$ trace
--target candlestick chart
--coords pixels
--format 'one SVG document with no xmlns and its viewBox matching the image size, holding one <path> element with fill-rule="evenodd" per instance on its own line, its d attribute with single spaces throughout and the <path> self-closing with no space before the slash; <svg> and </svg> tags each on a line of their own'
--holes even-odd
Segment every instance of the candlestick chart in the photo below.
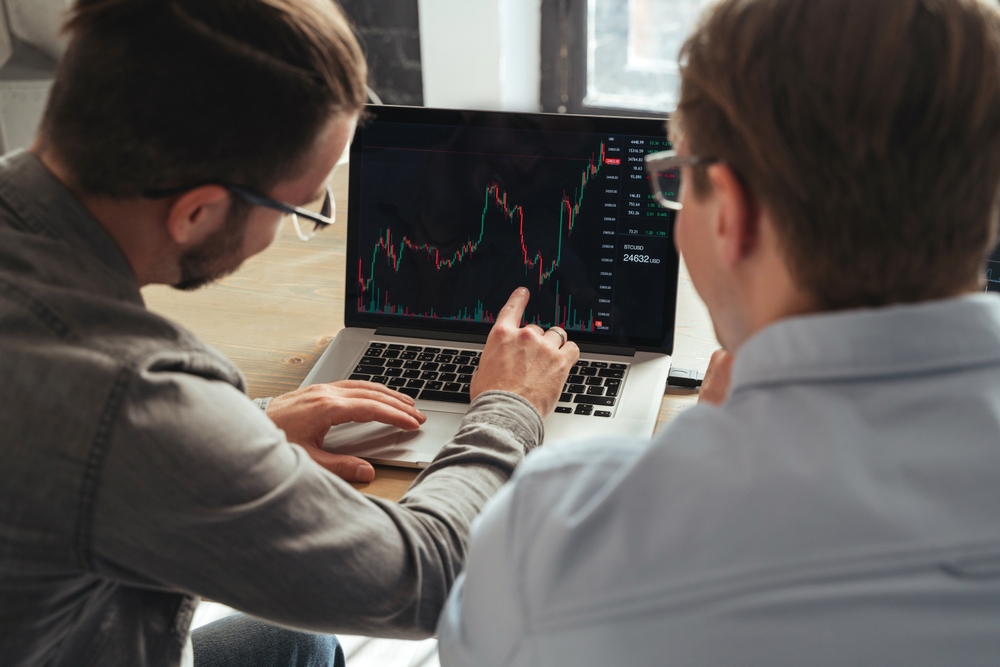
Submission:
<svg viewBox="0 0 1000 667">
<path fill-rule="evenodd" d="M 1000 292 L 1000 248 L 998 248 L 987 262 L 986 273 L 986 291 L 996 292 Z"/>
<path fill-rule="evenodd" d="M 434 214 L 452 221 L 438 226 L 458 229 L 443 240 L 437 226 L 385 220 L 361 244 L 357 267 L 357 308 L 359 313 L 490 323 L 515 286 L 526 286 L 532 291 L 532 304 L 524 320 L 545 327 L 557 325 L 570 330 L 594 332 L 601 324 L 595 292 L 588 287 L 593 280 L 593 247 L 599 242 L 594 221 L 603 219 L 597 182 L 607 164 L 607 145 L 603 140 L 587 154 L 577 157 L 560 156 L 545 182 L 524 187 L 502 169 L 495 173 L 485 169 L 475 158 L 467 159 L 468 169 L 461 169 L 460 174 L 475 174 L 428 186 L 442 191 L 434 193 L 419 192 L 415 197 L 449 201 L 448 212 Z M 473 187 L 479 195 L 472 199 Z"/>
</svg>

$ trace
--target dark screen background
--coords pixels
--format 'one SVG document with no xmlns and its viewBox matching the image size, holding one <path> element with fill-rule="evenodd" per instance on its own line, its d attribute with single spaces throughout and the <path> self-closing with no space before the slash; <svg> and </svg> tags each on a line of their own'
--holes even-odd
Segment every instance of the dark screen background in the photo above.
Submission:
<svg viewBox="0 0 1000 667">
<path fill-rule="evenodd" d="M 1000 246 L 994 252 L 987 264 L 986 276 L 987 284 L 987 291 L 996 292 L 1000 292 Z"/>
<path fill-rule="evenodd" d="M 656 344 L 672 336 L 678 258 L 673 245 L 673 216 L 652 203 L 648 182 L 640 168 L 645 152 L 664 149 L 664 137 L 590 132 L 553 132 L 530 127 L 484 127 L 374 121 L 364 128 L 359 161 L 352 153 L 352 169 L 360 169 L 358 196 L 357 273 L 354 291 L 356 313 L 399 323 L 445 320 L 487 329 L 515 287 L 526 286 L 532 295 L 524 320 L 546 327 L 558 325 L 597 340 L 624 342 L 639 339 Z M 629 149 L 636 165 L 629 167 Z"/>
</svg>

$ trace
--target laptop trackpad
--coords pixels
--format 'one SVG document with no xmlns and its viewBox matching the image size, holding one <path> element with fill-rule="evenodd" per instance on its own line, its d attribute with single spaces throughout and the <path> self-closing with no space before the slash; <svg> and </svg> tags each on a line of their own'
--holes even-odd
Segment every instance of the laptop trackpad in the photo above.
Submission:
<svg viewBox="0 0 1000 667">
<path fill-rule="evenodd" d="M 443 445 L 456 434 L 464 414 L 424 410 L 429 420 L 417 431 L 403 431 L 397 428 L 378 423 L 351 423 L 332 427 L 325 438 L 323 449 L 332 452 L 351 455 L 390 465 L 416 466 L 423 467 L 435 457 Z"/>
</svg>

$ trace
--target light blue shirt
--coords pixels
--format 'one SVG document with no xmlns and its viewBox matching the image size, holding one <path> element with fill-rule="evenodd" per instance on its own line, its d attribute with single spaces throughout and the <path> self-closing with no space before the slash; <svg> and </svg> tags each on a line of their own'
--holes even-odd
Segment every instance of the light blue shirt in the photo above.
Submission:
<svg viewBox="0 0 1000 667">
<path fill-rule="evenodd" d="M 1000 298 L 978 295 L 925 304 L 807 316 L 782 321 L 753 336 L 736 355 L 730 397 L 722 407 L 700 405 L 687 411 L 650 442 L 622 439 L 561 443 L 533 453 L 477 520 L 467 569 L 453 590 L 438 626 L 442 666 L 545 665 L 633 665 L 899 666 L 1000 664 Z"/>
</svg>

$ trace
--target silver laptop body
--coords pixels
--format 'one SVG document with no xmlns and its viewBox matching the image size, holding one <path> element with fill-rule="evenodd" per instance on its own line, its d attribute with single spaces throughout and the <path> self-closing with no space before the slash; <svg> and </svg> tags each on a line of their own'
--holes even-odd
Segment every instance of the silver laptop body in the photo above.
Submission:
<svg viewBox="0 0 1000 667">
<path fill-rule="evenodd" d="M 673 345 L 679 259 L 673 245 L 674 214 L 659 208 L 651 196 L 642 156 L 668 147 L 662 120 L 372 106 L 351 145 L 344 328 L 326 350 L 301 386 L 353 378 L 378 382 L 413 396 L 429 421 L 416 433 L 378 424 L 347 424 L 331 428 L 323 448 L 390 465 L 424 468 L 455 433 L 468 406 L 468 386 L 493 318 L 514 288 L 524 285 L 533 291 L 524 321 L 564 327 L 583 352 L 545 426 L 545 441 L 605 435 L 648 436 L 653 432 L 667 379 Z"/>
</svg>

